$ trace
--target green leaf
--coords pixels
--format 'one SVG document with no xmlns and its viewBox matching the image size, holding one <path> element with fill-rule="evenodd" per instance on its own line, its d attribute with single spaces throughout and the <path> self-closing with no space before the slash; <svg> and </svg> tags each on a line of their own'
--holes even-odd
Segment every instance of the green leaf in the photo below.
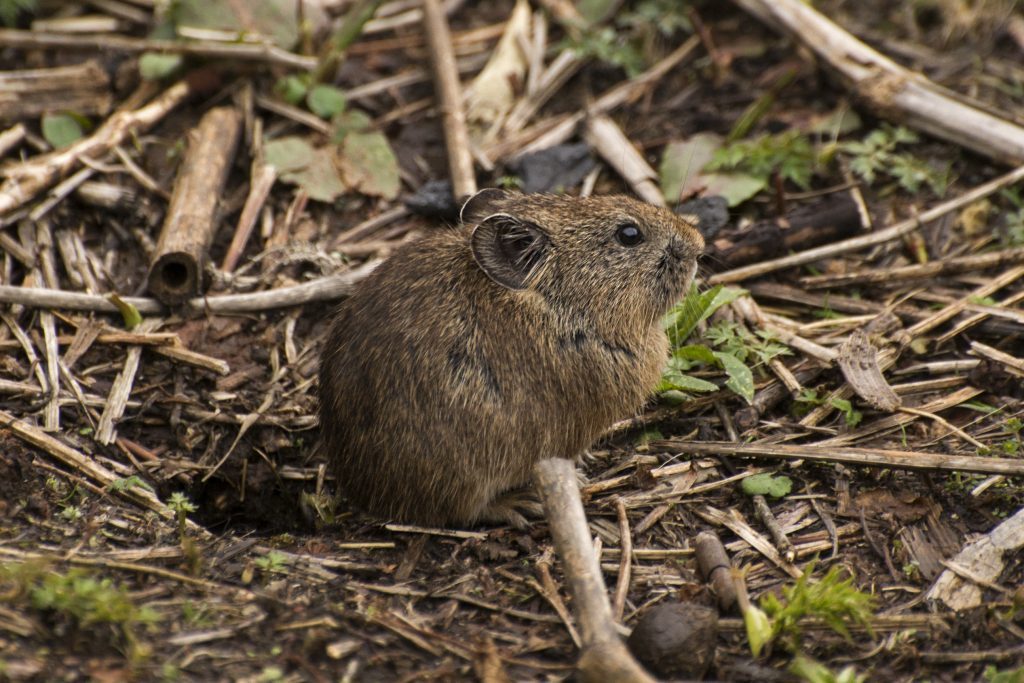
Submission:
<svg viewBox="0 0 1024 683">
<path fill-rule="evenodd" d="M 702 170 L 723 142 L 721 136 L 711 133 L 699 133 L 686 140 L 673 142 L 665 146 L 659 168 L 660 187 L 665 198 L 670 204 L 678 201 L 683 194 L 690 195 L 706 185 L 701 175 Z"/>
<path fill-rule="evenodd" d="M 792 489 L 792 481 L 789 477 L 782 475 L 773 475 L 769 473 L 763 473 L 744 478 L 741 483 L 742 489 L 748 496 L 761 495 L 770 496 L 773 498 L 781 498 L 789 494 Z"/>
<path fill-rule="evenodd" d="M 709 317 L 719 308 L 746 294 L 745 290 L 733 288 L 728 288 L 718 285 L 700 293 L 694 284 L 684 299 L 675 305 L 663 319 L 663 327 L 667 332 L 673 347 L 680 346 L 692 333 L 698 324 Z"/>
<path fill-rule="evenodd" d="M 41 128 L 43 136 L 50 145 L 56 149 L 60 149 L 68 146 L 83 137 L 83 129 L 78 117 L 66 113 L 62 114 L 47 114 L 42 117 Z"/>
<path fill-rule="evenodd" d="M 738 206 L 752 197 L 767 187 L 768 177 L 760 177 L 743 173 L 708 173 L 701 176 L 704 183 L 706 195 L 721 195 L 730 207 Z"/>
<path fill-rule="evenodd" d="M 290 75 L 280 79 L 276 83 L 274 87 L 275 92 L 286 102 L 292 105 L 299 105 L 306 96 L 309 90 L 309 78 L 307 73 L 300 75 Z"/>
<path fill-rule="evenodd" d="M 391 200 L 397 198 L 400 188 L 400 178 L 397 160 L 385 136 L 378 132 L 359 133 L 353 132 L 346 135 L 337 159 L 342 178 L 346 185 L 366 195 L 378 196 Z"/>
<path fill-rule="evenodd" d="M 170 76 L 179 70 L 183 62 L 183 57 L 179 54 L 167 54 L 151 52 L 146 52 L 139 59 L 138 65 L 140 76 L 145 80 L 160 80 Z"/>
<path fill-rule="evenodd" d="M 330 119 L 344 111 L 346 104 L 346 98 L 343 92 L 335 86 L 320 84 L 313 87 L 306 97 L 307 104 L 312 112 L 321 118 Z"/>
<path fill-rule="evenodd" d="M 702 379 L 690 376 L 674 370 L 667 370 L 662 376 L 661 380 L 656 390 L 658 393 L 673 390 L 688 392 L 696 392 L 700 393 L 716 391 L 720 388 L 715 384 Z"/>
<path fill-rule="evenodd" d="M 729 377 L 725 386 L 745 399 L 749 405 L 754 395 L 754 383 L 752 371 L 740 360 L 731 354 L 715 350 L 714 355 Z"/>
<path fill-rule="evenodd" d="M 176 25 L 224 31 L 236 31 L 241 34 L 254 33 L 268 37 L 281 48 L 290 49 L 297 44 L 299 34 L 298 15 L 294 2 L 283 2 L 279 0 L 248 0 L 242 3 L 235 0 L 178 0 L 170 3 Z M 321 13 L 315 6 L 320 3 L 306 3 L 306 21 L 312 21 L 311 12 Z"/>
<path fill-rule="evenodd" d="M 751 652 L 755 657 L 759 656 L 764 646 L 772 638 L 772 626 L 768 617 L 762 610 L 755 606 L 751 605 L 743 613 L 745 627 Z"/>
<path fill-rule="evenodd" d="M 0 0 L 0 20 L 6 26 L 11 27 L 15 27 L 18 17 L 19 12 L 23 10 L 30 13 L 35 11 L 38 0 Z"/>
<path fill-rule="evenodd" d="M 661 432 L 655 429 L 643 431 L 635 440 L 635 446 L 644 446 L 649 444 L 654 441 L 663 440 L 664 436 Z"/>
<path fill-rule="evenodd" d="M 134 328 L 142 322 L 142 317 L 137 308 L 133 305 L 125 301 L 115 293 L 109 293 L 106 298 L 117 307 L 122 316 L 124 323 L 126 329 L 130 330 Z"/>
<path fill-rule="evenodd" d="M 716 364 L 716 359 L 714 353 L 710 348 L 702 344 L 691 344 L 676 349 L 672 354 L 674 358 L 708 364 Z"/>
</svg>

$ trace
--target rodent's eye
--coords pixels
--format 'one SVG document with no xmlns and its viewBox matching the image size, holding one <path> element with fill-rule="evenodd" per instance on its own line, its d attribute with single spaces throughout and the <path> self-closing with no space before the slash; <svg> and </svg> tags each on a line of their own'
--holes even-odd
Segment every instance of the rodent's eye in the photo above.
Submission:
<svg viewBox="0 0 1024 683">
<path fill-rule="evenodd" d="M 636 246 L 644 241 L 644 235 L 635 223 L 625 223 L 618 226 L 616 232 L 616 237 L 620 244 L 627 247 L 632 247 Z"/>
</svg>

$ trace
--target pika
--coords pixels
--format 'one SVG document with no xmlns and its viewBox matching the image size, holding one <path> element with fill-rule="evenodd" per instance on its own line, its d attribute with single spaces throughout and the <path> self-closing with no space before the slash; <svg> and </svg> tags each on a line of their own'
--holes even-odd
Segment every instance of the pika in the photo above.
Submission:
<svg viewBox="0 0 1024 683">
<path fill-rule="evenodd" d="M 516 491 L 530 482 L 533 464 L 545 457 L 577 458 L 614 422 L 638 411 L 658 381 L 669 347 L 659 319 L 688 289 L 705 242 L 694 226 L 671 212 L 622 196 L 589 197 L 522 195 L 489 188 L 471 197 L 462 208 L 461 224 L 402 247 L 360 283 L 336 311 L 322 356 L 319 380 L 321 445 L 341 492 L 356 506 L 390 519 L 433 525 L 465 525 L 481 522 L 526 524 L 517 507 Z"/>
</svg>

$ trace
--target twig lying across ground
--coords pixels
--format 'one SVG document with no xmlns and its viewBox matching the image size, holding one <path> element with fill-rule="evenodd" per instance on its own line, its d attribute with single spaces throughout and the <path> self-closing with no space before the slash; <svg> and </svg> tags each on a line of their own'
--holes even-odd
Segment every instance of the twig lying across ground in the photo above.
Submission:
<svg viewBox="0 0 1024 683">
<path fill-rule="evenodd" d="M 864 235 L 800 252 L 772 260 L 719 273 L 707 279 L 709 284 L 732 283 L 761 276 L 775 271 L 805 264 L 895 240 L 918 229 L 921 224 L 935 220 L 1024 179 L 1024 165 L 1004 175 L 978 186 L 956 198 L 938 205 L 913 218 L 902 221 L 890 227 Z"/>
<path fill-rule="evenodd" d="M 808 288 L 842 287 L 867 284 L 903 284 L 911 280 L 932 278 L 941 275 L 993 269 L 1024 262 L 1024 247 L 960 257 L 880 270 L 876 269 L 833 275 L 812 276 L 801 278 L 800 283 Z"/>
<path fill-rule="evenodd" d="M 198 56 L 255 61 L 265 61 L 303 70 L 316 68 L 317 59 L 288 52 L 268 42 L 250 43 L 236 42 L 160 40 L 142 39 L 109 34 L 95 35 L 81 35 L 7 29 L 0 29 L 0 46 L 11 48 L 38 49 L 90 49 L 98 51 L 113 51 L 133 53 L 151 52 L 194 55 Z"/>
<path fill-rule="evenodd" d="M 651 449 L 660 452 L 706 455 L 730 455 L 792 460 L 802 459 L 864 466 L 919 470 L 960 471 L 987 474 L 1024 475 L 1024 462 L 1018 459 L 951 455 L 921 452 L 835 446 L 823 447 L 812 445 L 750 444 L 735 444 L 731 442 L 688 442 L 680 439 L 651 442 Z"/>
<path fill-rule="evenodd" d="M 232 294 L 192 298 L 184 305 L 187 310 L 198 312 L 205 311 L 218 314 L 262 311 L 320 301 L 328 301 L 346 296 L 354 284 L 366 277 L 380 262 L 370 261 L 349 272 L 323 277 L 303 284 L 247 294 Z M 0 285 L 0 303 L 10 303 L 39 308 L 54 308 L 72 310 L 118 313 L 118 308 L 104 296 L 49 289 Z M 166 311 L 165 307 L 155 299 L 136 297 L 123 297 L 123 301 L 132 305 L 142 314 L 158 314 Z"/>
</svg>

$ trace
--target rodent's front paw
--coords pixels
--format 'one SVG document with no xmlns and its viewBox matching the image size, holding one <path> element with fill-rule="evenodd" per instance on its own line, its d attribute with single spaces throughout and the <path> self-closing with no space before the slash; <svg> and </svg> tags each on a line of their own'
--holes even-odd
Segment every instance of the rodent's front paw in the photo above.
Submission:
<svg viewBox="0 0 1024 683">
<path fill-rule="evenodd" d="M 506 523 L 520 530 L 528 530 L 530 525 L 527 518 L 542 519 L 544 515 L 543 507 L 531 489 L 521 489 L 508 492 L 491 501 L 480 515 L 480 520 L 495 523 Z"/>
</svg>

